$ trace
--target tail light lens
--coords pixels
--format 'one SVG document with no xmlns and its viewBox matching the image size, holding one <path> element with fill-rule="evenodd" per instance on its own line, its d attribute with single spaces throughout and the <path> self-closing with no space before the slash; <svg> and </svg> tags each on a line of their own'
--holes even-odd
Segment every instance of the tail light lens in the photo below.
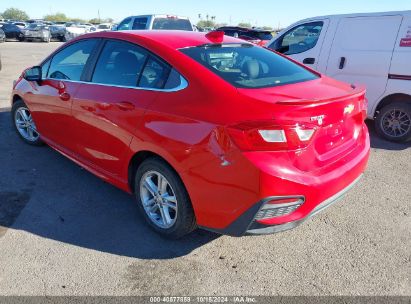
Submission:
<svg viewBox="0 0 411 304">
<path fill-rule="evenodd" d="M 290 124 L 275 124 L 271 121 L 269 122 L 248 122 L 229 127 L 228 130 L 231 137 L 237 146 L 244 151 L 265 151 L 288 150 L 293 150 L 302 149 L 308 146 L 314 137 L 317 127 L 312 125 Z"/>
</svg>

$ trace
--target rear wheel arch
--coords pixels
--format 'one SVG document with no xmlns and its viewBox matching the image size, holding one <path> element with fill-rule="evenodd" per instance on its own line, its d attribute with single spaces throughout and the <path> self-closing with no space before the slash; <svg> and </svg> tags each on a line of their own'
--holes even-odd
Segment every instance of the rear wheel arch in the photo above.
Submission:
<svg viewBox="0 0 411 304">
<path fill-rule="evenodd" d="M 134 185 L 134 181 L 137 170 L 142 163 L 147 159 L 151 158 L 155 158 L 159 159 L 171 168 L 177 175 L 182 182 L 185 188 L 186 188 L 186 186 L 182 178 L 172 164 L 163 157 L 160 155 L 154 152 L 147 150 L 141 150 L 143 151 L 139 151 L 133 155 L 129 162 L 128 169 L 128 182 L 130 190 L 134 193 L 135 192 Z"/>
<path fill-rule="evenodd" d="M 394 102 L 406 102 L 411 104 L 411 95 L 410 95 L 403 93 L 395 93 L 386 96 L 382 99 L 381 100 L 377 105 L 374 112 L 374 118 L 378 115 L 379 111 L 386 106 Z"/>
<path fill-rule="evenodd" d="M 24 102 L 23 98 L 19 95 L 18 94 L 14 94 L 12 98 L 12 105 L 14 105 L 16 101 L 17 102 L 18 100 L 22 100 Z"/>
</svg>

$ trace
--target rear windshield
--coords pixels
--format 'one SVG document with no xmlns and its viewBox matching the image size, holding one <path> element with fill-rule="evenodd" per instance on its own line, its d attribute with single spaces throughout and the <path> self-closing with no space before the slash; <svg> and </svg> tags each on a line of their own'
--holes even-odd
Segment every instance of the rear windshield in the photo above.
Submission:
<svg viewBox="0 0 411 304">
<path fill-rule="evenodd" d="M 110 28 L 109 25 L 105 25 L 101 24 L 96 27 L 99 29 L 109 29 Z"/>
<path fill-rule="evenodd" d="M 214 45 L 210 45 L 181 49 L 182 52 L 195 60 L 228 82 L 237 87 L 242 88 L 261 88 L 272 87 L 312 80 L 320 77 L 315 74 L 285 58 L 269 50 L 249 44 L 225 44 L 221 45 L 218 44 Z"/>
<path fill-rule="evenodd" d="M 253 36 L 260 40 L 271 40 L 273 37 L 271 33 L 269 32 L 253 32 L 251 36 Z"/>
<path fill-rule="evenodd" d="M 192 26 L 189 20 L 188 19 L 168 18 L 159 18 L 159 17 L 154 19 L 152 29 L 155 30 L 176 30 L 193 31 Z"/>
</svg>

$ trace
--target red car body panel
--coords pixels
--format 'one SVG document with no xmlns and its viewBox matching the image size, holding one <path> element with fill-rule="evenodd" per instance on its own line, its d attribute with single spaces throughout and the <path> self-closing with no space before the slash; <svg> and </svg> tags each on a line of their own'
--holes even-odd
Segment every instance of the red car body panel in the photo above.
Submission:
<svg viewBox="0 0 411 304">
<path fill-rule="evenodd" d="M 178 172 L 190 196 L 198 225 L 227 234 L 240 235 L 246 232 L 233 232 L 228 228 L 254 206 L 268 197 L 297 195 L 305 197 L 305 203 L 292 214 L 259 221 L 263 225 L 279 225 L 305 219 L 321 203 L 352 184 L 365 170 L 369 154 L 369 138 L 367 129 L 364 123 L 365 91 L 323 76 L 315 80 L 264 89 L 238 89 L 177 49 L 211 43 L 203 34 L 188 32 L 141 31 L 131 32 L 103 32 L 85 35 L 68 42 L 72 43 L 90 37 L 119 39 L 135 43 L 149 50 L 169 63 L 189 82 L 186 89 L 174 92 L 162 92 L 139 89 L 120 88 L 88 83 L 77 83 L 65 81 L 45 80 L 40 84 L 28 82 L 21 77 L 16 83 L 13 94 L 22 98 L 30 109 L 43 140 L 51 146 L 101 178 L 126 191 L 133 192 L 129 184 L 130 174 L 129 169 L 133 156 L 142 151 L 148 151 L 162 157 Z M 297 123 L 315 128 L 314 137 L 308 146 L 290 150 L 270 151 L 258 151 L 239 149 L 230 130 L 235 124 L 250 122 Z M 224 36 L 224 43 L 237 43 L 242 40 Z M 323 115 L 321 122 L 311 119 Z M 347 106 L 351 112 L 346 113 Z"/>
</svg>

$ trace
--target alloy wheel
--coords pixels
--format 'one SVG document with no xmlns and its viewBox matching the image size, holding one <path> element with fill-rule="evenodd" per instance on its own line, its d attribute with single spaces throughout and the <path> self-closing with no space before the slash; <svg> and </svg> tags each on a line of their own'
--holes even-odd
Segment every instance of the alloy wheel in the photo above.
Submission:
<svg viewBox="0 0 411 304">
<path fill-rule="evenodd" d="M 30 111 L 25 107 L 21 107 L 16 110 L 14 119 L 16 127 L 21 136 L 25 139 L 29 141 L 34 142 L 38 139 L 40 135 L 37 131 L 36 126 L 32 118 Z"/>
<path fill-rule="evenodd" d="M 160 173 L 156 171 L 147 171 L 142 177 L 140 181 L 140 194 L 141 202 L 146 213 L 151 221 L 160 228 L 165 229 L 171 228 L 176 223 L 178 203 L 174 190 L 168 180 Z"/>
<path fill-rule="evenodd" d="M 386 135 L 397 138 L 403 136 L 409 132 L 411 128 L 411 118 L 408 113 L 403 111 L 399 109 L 393 109 L 385 113 L 381 120 L 381 128 Z"/>
</svg>

